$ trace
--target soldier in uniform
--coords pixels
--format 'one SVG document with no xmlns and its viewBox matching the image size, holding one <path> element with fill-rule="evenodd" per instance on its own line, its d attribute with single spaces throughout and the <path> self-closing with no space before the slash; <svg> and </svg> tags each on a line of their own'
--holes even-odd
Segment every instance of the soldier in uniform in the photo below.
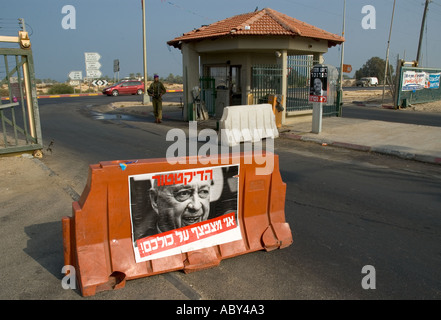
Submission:
<svg viewBox="0 0 441 320">
<path fill-rule="evenodd" d="M 157 123 L 161 123 L 162 121 L 162 95 L 166 93 L 166 90 L 163 84 L 159 81 L 159 77 L 156 73 L 154 76 L 154 82 L 150 85 L 148 91 L 147 89 L 148 95 L 152 97 L 152 101 L 155 118 L 155 122 Z"/>
</svg>

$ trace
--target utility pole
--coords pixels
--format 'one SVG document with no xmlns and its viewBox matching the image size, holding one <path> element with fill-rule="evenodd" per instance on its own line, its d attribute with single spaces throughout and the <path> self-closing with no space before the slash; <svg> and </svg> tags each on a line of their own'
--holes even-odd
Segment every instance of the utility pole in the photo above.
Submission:
<svg viewBox="0 0 441 320">
<path fill-rule="evenodd" d="M 388 43 L 387 48 L 386 59 L 384 76 L 383 83 L 383 87 L 382 104 L 384 103 L 385 89 L 387 74 L 387 72 L 389 64 L 389 54 L 391 35 L 393 23 L 394 15 L 396 0 L 394 0 L 392 15 L 390 29 Z"/>
<path fill-rule="evenodd" d="M 148 96 L 147 89 L 147 63 L 146 42 L 146 31 L 145 10 L 145 0 L 142 0 L 142 18 L 143 38 L 143 55 L 144 75 L 144 87 L 143 102 L 142 100 L 143 105 L 146 105 L 150 103 L 150 97 Z"/>
<path fill-rule="evenodd" d="M 341 102 L 343 99 L 343 74 L 344 54 L 344 42 L 342 42 L 341 47 L 341 60 L 340 69 L 339 80 L 338 97 L 337 101 L 339 110 L 339 116 L 342 116 L 342 111 Z M 346 36 L 345 35 L 345 25 L 346 5 L 346 0 L 344 0 L 343 21 L 342 33 L 342 37 Z"/>
<path fill-rule="evenodd" d="M 421 48 L 423 36 L 424 29 L 425 25 L 426 17 L 428 9 L 428 6 L 431 1 L 432 0 L 426 0 L 425 5 L 422 21 L 422 23 L 420 33 L 418 49 L 417 54 L 416 60 L 418 64 L 418 67 L 420 64 L 420 58 Z"/>
</svg>

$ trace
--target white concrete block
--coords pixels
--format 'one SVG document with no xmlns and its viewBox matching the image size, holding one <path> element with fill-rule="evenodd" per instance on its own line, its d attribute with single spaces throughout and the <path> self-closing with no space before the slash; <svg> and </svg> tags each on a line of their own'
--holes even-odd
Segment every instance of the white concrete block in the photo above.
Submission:
<svg viewBox="0 0 441 320">
<path fill-rule="evenodd" d="M 274 139 L 278 137 L 279 135 L 275 121 L 275 117 L 270 104 L 261 104 L 257 105 L 249 105 L 231 106 L 225 107 L 219 124 L 220 134 L 220 138 L 223 144 L 227 144 L 230 146 L 234 146 L 239 144 L 242 142 L 252 142 L 254 143 L 266 138 Z"/>
</svg>

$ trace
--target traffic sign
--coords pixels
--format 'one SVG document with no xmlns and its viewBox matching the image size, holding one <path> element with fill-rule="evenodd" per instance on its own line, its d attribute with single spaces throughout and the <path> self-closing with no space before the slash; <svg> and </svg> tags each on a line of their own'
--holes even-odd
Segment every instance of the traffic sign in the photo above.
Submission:
<svg viewBox="0 0 441 320">
<path fill-rule="evenodd" d="M 344 73 L 348 73 L 352 72 L 352 67 L 351 65 L 343 64 L 343 71 Z"/>
<path fill-rule="evenodd" d="M 82 80 L 82 71 L 71 71 L 68 75 L 68 77 L 72 80 Z"/>
<path fill-rule="evenodd" d="M 87 77 L 90 78 L 100 78 L 102 75 L 101 71 L 99 70 L 86 70 Z"/>
<path fill-rule="evenodd" d="M 95 86 L 105 86 L 109 83 L 105 80 L 95 80 L 91 82 L 93 83 L 92 84 Z"/>
<path fill-rule="evenodd" d="M 76 80 L 72 80 L 68 83 L 72 86 L 76 86 L 80 85 L 80 81 Z"/>
<path fill-rule="evenodd" d="M 101 66 L 101 65 L 97 60 L 96 62 L 90 61 L 86 61 L 86 69 L 89 70 L 99 70 Z"/>
<path fill-rule="evenodd" d="M 93 52 L 85 52 L 85 61 L 88 62 L 96 62 L 100 60 L 101 56 L 99 53 Z"/>
<path fill-rule="evenodd" d="M 86 73 L 88 78 L 97 78 L 101 77 L 102 74 L 100 70 L 101 64 L 97 61 L 99 61 L 101 57 L 99 53 L 93 52 L 85 52 Z"/>
</svg>

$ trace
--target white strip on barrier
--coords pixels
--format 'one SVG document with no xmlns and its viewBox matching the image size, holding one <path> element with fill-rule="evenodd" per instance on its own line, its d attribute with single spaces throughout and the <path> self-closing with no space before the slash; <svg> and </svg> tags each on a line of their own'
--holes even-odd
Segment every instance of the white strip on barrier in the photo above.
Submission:
<svg viewBox="0 0 441 320">
<path fill-rule="evenodd" d="M 222 117 L 219 124 L 221 142 L 230 146 L 234 146 L 239 144 L 242 142 L 257 142 L 263 139 L 268 138 L 274 139 L 279 136 L 272 107 L 270 104 L 260 104 L 256 105 L 249 105 L 229 106 L 224 108 Z"/>
</svg>

